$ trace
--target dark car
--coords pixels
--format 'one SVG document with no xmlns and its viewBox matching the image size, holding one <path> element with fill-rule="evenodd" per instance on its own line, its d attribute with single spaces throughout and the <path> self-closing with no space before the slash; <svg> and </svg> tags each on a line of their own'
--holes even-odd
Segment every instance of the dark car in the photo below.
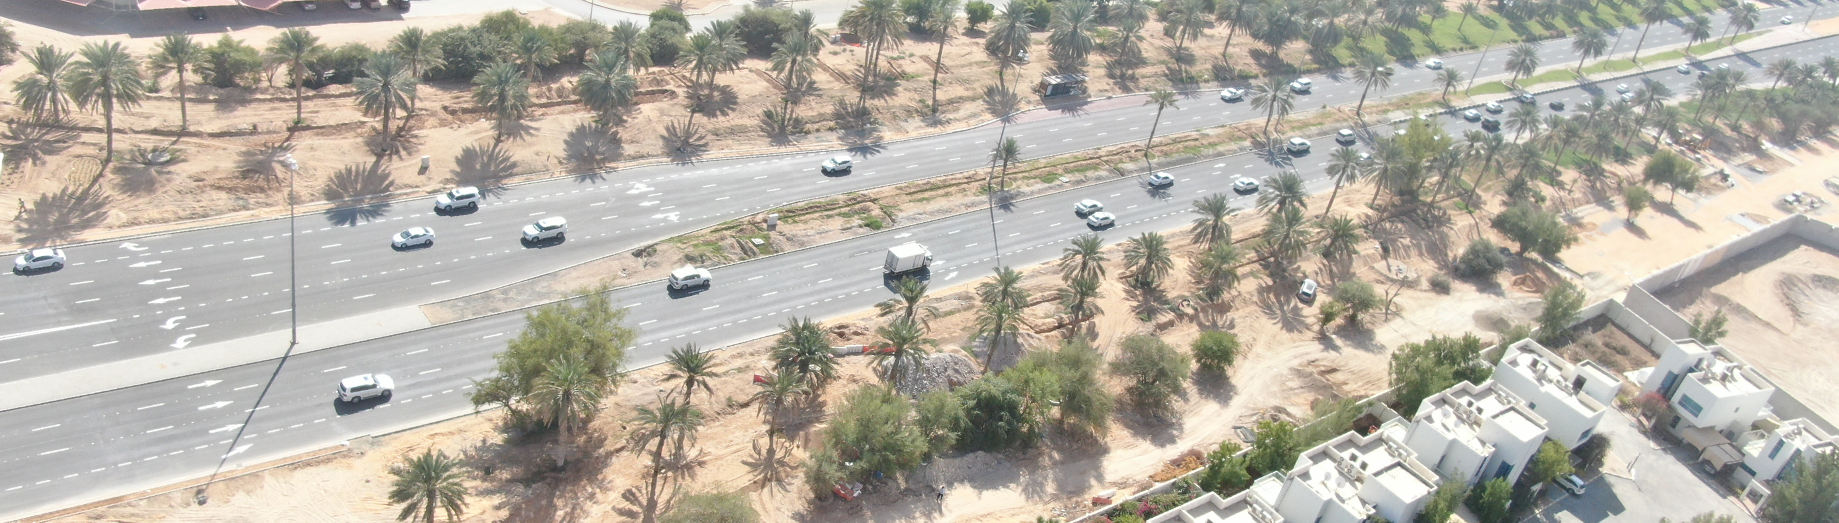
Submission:
<svg viewBox="0 0 1839 523">
<path fill-rule="evenodd" d="M 1555 100 L 1548 103 L 1549 108 L 1554 111 L 1561 111 L 1565 110 L 1566 105 L 1564 102 Z"/>
<path fill-rule="evenodd" d="M 390 6 L 400 11 L 406 11 L 410 10 L 410 4 L 409 0 L 389 0 Z"/>
<path fill-rule="evenodd" d="M 1501 124 L 1500 120 L 1492 117 L 1487 117 L 1482 120 L 1481 125 L 1482 129 L 1492 132 L 1496 132 L 1500 130 Z"/>
<path fill-rule="evenodd" d="M 186 9 L 189 15 L 196 20 L 206 20 L 207 16 L 206 12 L 203 8 L 197 7 L 193 7 Z"/>
</svg>

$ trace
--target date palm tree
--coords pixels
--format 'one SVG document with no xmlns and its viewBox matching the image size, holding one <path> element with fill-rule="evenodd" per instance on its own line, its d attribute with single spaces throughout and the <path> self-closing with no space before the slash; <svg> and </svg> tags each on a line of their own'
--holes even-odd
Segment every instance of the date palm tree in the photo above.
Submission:
<svg viewBox="0 0 1839 523">
<path fill-rule="evenodd" d="M 683 396 L 685 404 L 693 404 L 693 391 L 699 388 L 712 395 L 711 380 L 719 376 L 715 369 L 715 360 L 709 353 L 701 351 L 693 342 L 680 347 L 673 348 L 665 361 L 668 371 L 664 377 L 665 381 L 681 382 L 684 392 Z"/>
<path fill-rule="evenodd" d="M 1048 28 L 1051 32 L 1048 38 L 1050 53 L 1060 71 L 1078 71 L 1086 65 L 1088 55 L 1096 48 L 1096 40 L 1092 33 L 1097 25 L 1095 5 L 1089 0 L 1063 0 L 1054 4 L 1051 20 Z"/>
<path fill-rule="evenodd" d="M 1592 26 L 1585 26 L 1579 30 L 1573 38 L 1571 47 L 1573 51 L 1579 54 L 1580 59 L 1576 68 L 1578 74 L 1582 74 L 1582 68 L 1586 60 L 1600 57 L 1608 52 L 1610 43 L 1606 33 L 1602 30 Z"/>
<path fill-rule="evenodd" d="M 867 93 L 879 81 L 879 63 L 882 52 L 889 46 L 899 47 L 905 31 L 905 14 L 900 8 L 896 0 L 862 0 L 856 7 L 844 12 L 839 21 L 840 27 L 860 37 L 864 49 L 863 82 L 859 87 L 861 100 L 866 100 Z"/>
<path fill-rule="evenodd" d="M 1132 285 L 1142 289 L 1153 289 L 1158 287 L 1163 280 L 1173 269 L 1173 256 L 1165 238 L 1156 232 L 1145 232 L 1136 237 L 1127 239 L 1123 253 L 1124 270 L 1130 275 Z"/>
<path fill-rule="evenodd" d="M 992 167 L 1000 166 L 1001 175 L 998 186 L 998 190 L 1006 190 L 1006 175 L 1007 169 L 1012 162 L 1020 162 L 1021 147 L 1015 138 L 1006 138 L 991 150 Z"/>
<path fill-rule="evenodd" d="M 510 52 L 514 61 L 522 71 L 525 79 L 533 82 L 541 80 L 541 69 L 557 63 L 558 59 L 556 50 L 547 38 L 534 27 L 523 31 L 515 37 L 511 43 Z"/>
<path fill-rule="evenodd" d="M 809 390 L 818 391 L 836 375 L 837 365 L 831 349 L 831 337 L 819 322 L 806 318 L 792 317 L 782 327 L 782 333 L 769 351 L 779 373 L 796 376 Z"/>
<path fill-rule="evenodd" d="M 1353 79 L 1364 87 L 1356 108 L 1356 118 L 1363 118 L 1363 112 L 1364 102 L 1372 89 L 1377 88 L 1382 92 L 1390 88 L 1391 73 L 1376 54 L 1369 52 L 1362 52 L 1356 61 L 1357 63 L 1352 72 Z"/>
<path fill-rule="evenodd" d="M 711 28 L 690 37 L 688 48 L 679 58 L 679 65 L 690 68 L 693 83 L 706 88 L 714 86 L 718 74 L 737 69 L 741 61 L 745 56 L 745 48 L 732 33 L 717 31 Z"/>
<path fill-rule="evenodd" d="M 583 359 L 571 357 L 562 357 L 551 361 L 546 365 L 544 374 L 535 382 L 530 399 L 559 429 L 557 460 L 558 466 L 565 466 L 569 447 L 573 445 L 572 434 L 578 423 L 582 423 L 598 410 L 600 401 L 608 386 L 606 378 L 593 372 L 590 365 Z"/>
<path fill-rule="evenodd" d="M 1834 86 L 1839 86 L 1839 56 L 1828 55 L 1821 58 L 1818 64 L 1821 77 L 1827 80 Z"/>
<path fill-rule="evenodd" d="M 664 450 L 667 442 L 675 440 L 680 442 L 693 436 L 703 423 L 703 414 L 697 409 L 687 404 L 681 404 L 661 398 L 657 408 L 639 407 L 633 421 L 638 426 L 632 437 L 632 448 L 643 453 L 654 441 L 657 445 L 650 449 L 652 454 L 652 470 L 650 475 L 649 500 L 644 512 L 655 515 L 656 510 L 658 478 L 663 470 Z"/>
<path fill-rule="evenodd" d="M 1474 0 L 1469 0 L 1462 3 L 1459 7 L 1462 16 L 1456 29 L 1457 33 L 1461 31 L 1468 18 L 1481 16 L 1481 8 L 1478 2 Z"/>
<path fill-rule="evenodd" d="M 296 102 L 296 113 L 295 124 L 303 123 L 303 106 L 302 89 L 305 76 L 308 71 L 305 63 L 317 55 L 326 51 L 326 47 L 320 43 L 319 38 L 304 28 L 289 28 L 270 40 L 267 53 L 271 61 L 286 66 L 292 81 Z"/>
<path fill-rule="evenodd" d="M 887 370 L 888 383 L 898 386 L 910 370 L 923 364 L 927 354 L 926 346 L 934 345 L 937 341 L 925 337 L 925 329 L 914 320 L 900 319 L 877 328 L 876 334 L 886 346 L 875 354 L 875 359 Z"/>
<path fill-rule="evenodd" d="M 397 521 L 408 521 L 413 518 L 424 523 L 435 523 L 437 509 L 444 512 L 448 521 L 457 521 L 467 506 L 467 491 L 463 483 L 463 465 L 460 460 L 452 458 L 442 452 L 427 449 L 421 455 L 412 457 L 404 462 L 391 467 L 390 472 L 394 478 L 388 496 L 390 503 L 404 506 L 397 516 Z"/>
<path fill-rule="evenodd" d="M 1301 209 L 1306 207 L 1306 199 L 1308 195 L 1304 180 L 1294 171 L 1287 171 L 1270 179 L 1269 184 L 1260 191 L 1256 205 L 1258 209 L 1269 215 L 1280 213 L 1286 209 L 1293 208 Z"/>
<path fill-rule="evenodd" d="M 610 50 L 622 56 L 631 67 L 642 69 L 651 66 L 649 39 L 645 36 L 644 27 L 631 21 L 627 20 L 612 25 L 609 30 L 608 39 L 605 49 Z"/>
<path fill-rule="evenodd" d="M 1186 82 L 1184 50 L 1186 44 L 1201 37 L 1212 16 L 1201 0 L 1165 0 L 1173 5 L 1166 9 L 1165 21 L 1166 27 L 1170 28 L 1174 42 L 1171 52 L 1172 59 L 1177 70 L 1178 82 Z"/>
<path fill-rule="evenodd" d="M 405 107 L 418 98 L 417 91 L 419 82 L 409 69 L 406 63 L 393 53 L 378 53 L 370 58 L 363 67 L 365 75 L 354 80 L 358 103 L 367 111 L 381 116 L 382 131 L 386 144 L 393 143 L 393 136 L 390 132 L 390 122 L 398 108 Z"/>
<path fill-rule="evenodd" d="M 495 140 L 502 140 L 504 124 L 508 121 L 522 119 L 527 115 L 528 108 L 532 100 L 529 80 L 522 75 L 514 65 L 506 62 L 498 62 L 489 66 L 474 77 L 472 82 L 475 86 L 472 95 L 474 102 L 487 110 L 495 119 Z"/>
<path fill-rule="evenodd" d="M 1251 18 L 1248 14 L 1248 10 L 1255 11 L 1257 5 L 1249 0 L 1220 0 L 1215 2 L 1215 20 L 1225 26 L 1228 31 L 1228 35 L 1222 47 L 1221 59 L 1226 61 L 1231 55 L 1230 46 L 1238 29 L 1250 27 Z"/>
<path fill-rule="evenodd" d="M 1529 131 L 1535 132 L 1539 130 L 1541 114 L 1537 105 L 1533 104 L 1518 104 L 1508 113 L 1507 126 L 1515 130 L 1514 140 L 1518 141 L 1522 134 Z"/>
<path fill-rule="evenodd" d="M 117 108 L 130 109 L 139 105 L 146 95 L 146 86 L 141 75 L 139 61 L 119 42 L 90 42 L 82 47 L 68 77 L 72 99 L 78 107 L 100 110 L 104 113 L 106 138 L 104 166 L 109 164 L 113 156 L 113 118 Z"/>
<path fill-rule="evenodd" d="M 1260 245 L 1279 267 L 1289 267 L 1304 253 L 1309 242 L 1313 235 L 1313 231 L 1308 219 L 1298 207 L 1287 207 L 1279 212 L 1274 213 L 1268 218 L 1266 226 L 1261 235 Z"/>
<path fill-rule="evenodd" d="M 393 37 L 388 45 L 388 52 L 395 54 L 408 64 L 411 76 L 417 80 L 422 79 L 424 72 L 445 65 L 444 53 L 439 45 L 429 39 L 425 30 L 419 27 L 408 27 Z M 411 98 L 407 114 L 414 114 L 418 100 Z"/>
<path fill-rule="evenodd" d="M 1098 278 L 1084 277 L 1077 277 L 1066 282 L 1066 286 L 1058 291 L 1059 302 L 1064 312 L 1069 318 L 1069 326 L 1076 326 L 1086 320 L 1103 312 L 1094 301 L 1102 297 L 1101 287 L 1102 283 Z"/>
<path fill-rule="evenodd" d="M 1448 103 L 1448 95 L 1451 90 L 1463 83 L 1464 77 L 1460 71 L 1453 69 L 1446 68 L 1439 71 L 1434 82 L 1441 88 L 1443 101 Z"/>
<path fill-rule="evenodd" d="M 1149 136 L 1146 140 L 1145 147 L 1145 156 L 1146 164 L 1150 164 L 1150 168 L 1153 169 L 1153 164 L 1151 158 L 1151 145 L 1159 124 L 1160 118 L 1166 108 L 1173 107 L 1179 110 L 1177 95 L 1171 91 L 1159 88 L 1148 96 L 1144 105 L 1155 105 L 1157 110 Z"/>
<path fill-rule="evenodd" d="M 1252 89 L 1251 103 L 1255 110 L 1266 112 L 1266 120 L 1263 127 L 1263 133 L 1267 144 L 1271 144 L 1270 133 L 1273 122 L 1278 121 L 1287 116 L 1294 106 L 1294 94 L 1289 89 L 1286 81 L 1282 78 L 1272 75 L 1267 75 L 1262 82 L 1254 85 Z"/>
<path fill-rule="evenodd" d="M 1006 301 L 990 301 L 984 303 L 979 309 L 976 321 L 976 334 L 987 337 L 986 353 L 983 362 L 983 372 L 986 374 L 990 372 L 994 354 L 1002 344 L 1005 334 L 1011 334 L 1018 328 L 1022 311 Z"/>
<path fill-rule="evenodd" d="M 985 50 L 996 57 L 999 68 L 999 89 L 1006 91 L 1012 90 L 1006 83 L 1006 71 L 1017 64 L 1021 59 L 1020 55 L 1028 51 L 1031 43 L 1030 34 L 1032 29 L 1029 14 L 1030 8 L 1024 0 L 1010 0 L 1001 10 L 986 37 Z"/>
<path fill-rule="evenodd" d="M 1320 227 L 1323 243 L 1320 249 L 1320 253 L 1324 258 L 1337 259 L 1342 259 L 1350 257 L 1358 253 L 1357 244 L 1364 239 L 1360 232 L 1360 225 L 1350 218 L 1343 215 L 1323 220 Z"/>
<path fill-rule="evenodd" d="M 990 279 L 979 284 L 976 289 L 980 301 L 985 303 L 1001 301 L 1007 303 L 1018 310 L 1025 308 L 1030 304 L 1029 292 L 1022 286 L 1023 275 L 1010 267 L 1004 266 L 995 268 Z"/>
<path fill-rule="evenodd" d="M 188 34 L 173 34 L 165 37 L 160 41 L 149 61 L 149 68 L 154 78 L 162 77 L 168 72 L 177 72 L 177 83 L 173 94 L 179 101 L 181 112 L 181 131 L 187 130 L 189 126 L 187 102 L 185 96 L 186 86 L 186 71 L 204 58 L 204 48 L 195 42 Z"/>
<path fill-rule="evenodd" d="M 939 85 L 938 77 L 943 66 L 943 52 L 947 44 L 952 38 L 958 22 L 957 13 L 959 8 L 957 0 L 932 0 L 933 4 L 929 11 L 929 15 L 922 25 L 938 40 L 938 46 L 933 64 L 933 76 L 931 82 L 931 102 L 929 107 L 933 116 L 937 116 L 939 111 L 937 94 Z"/>
<path fill-rule="evenodd" d="M 1218 245 L 1231 243 L 1232 228 L 1229 220 L 1234 209 L 1230 207 L 1228 195 L 1215 193 L 1192 202 L 1193 207 L 1192 211 L 1197 217 L 1192 220 L 1189 231 L 1191 243 L 1210 249 Z"/>
<path fill-rule="evenodd" d="M 603 48 L 594 53 L 577 80 L 574 89 L 585 105 L 596 113 L 598 121 L 604 124 L 617 121 L 619 112 L 630 106 L 635 96 L 638 85 L 625 58 L 616 50 Z"/>
<path fill-rule="evenodd" d="M 1637 45 L 1631 57 L 1631 62 L 1639 63 L 1638 56 L 1649 30 L 1656 23 L 1672 18 L 1671 3 L 1667 0 L 1640 0 L 1641 4 L 1637 13 L 1645 23 L 1641 36 L 1638 40 Z"/>
<path fill-rule="evenodd" d="M 1109 260 L 1102 250 L 1103 240 L 1095 234 L 1084 234 L 1071 239 L 1069 247 L 1063 249 L 1059 262 L 1063 281 L 1083 278 L 1094 279 L 1102 279 L 1105 275 L 1104 263 Z"/>
<path fill-rule="evenodd" d="M 1795 59 L 1787 57 L 1781 57 L 1767 65 L 1764 72 L 1773 79 L 1769 88 L 1770 92 L 1774 90 L 1794 76 L 1799 63 Z"/>
<path fill-rule="evenodd" d="M 1518 79 L 1531 76 L 1540 66 L 1539 45 L 1535 43 L 1522 43 L 1515 46 L 1510 52 L 1505 64 L 1506 70 L 1513 74 L 1512 81 L 1517 84 Z"/>
<path fill-rule="evenodd" d="M 1219 244 L 1203 252 L 1190 267 L 1190 278 L 1198 290 L 1202 301 L 1216 304 L 1229 288 L 1236 286 L 1240 279 L 1236 267 L 1241 263 L 1243 255 L 1239 248 L 1230 244 Z"/>
<path fill-rule="evenodd" d="M 750 398 L 762 413 L 768 417 L 768 437 L 769 443 L 766 455 L 774 456 L 776 437 L 781 431 L 779 420 L 780 415 L 787 403 L 797 401 L 806 396 L 810 391 L 797 376 L 789 374 L 771 374 L 763 378 L 759 388 Z"/>
<path fill-rule="evenodd" d="M 25 59 L 32 67 L 32 73 L 14 82 L 15 102 L 37 121 L 54 121 L 62 118 L 71 111 L 71 60 L 74 55 L 47 44 L 41 44 L 28 53 L 24 53 Z"/>
<path fill-rule="evenodd" d="M 895 281 L 894 288 L 896 296 L 876 304 L 880 316 L 898 315 L 898 320 L 919 321 L 923 327 L 928 318 L 939 316 L 939 310 L 935 307 L 923 304 L 928 288 L 928 283 L 922 279 L 910 277 L 903 277 Z"/>
<path fill-rule="evenodd" d="M 1755 4 L 1748 2 L 1738 2 L 1727 9 L 1728 16 L 1727 32 L 1730 36 L 1730 40 L 1733 44 L 1735 36 L 1755 29 L 1760 20 L 1760 8 Z"/>
<path fill-rule="evenodd" d="M 1339 190 L 1345 185 L 1351 185 L 1358 182 L 1364 175 L 1367 167 L 1358 150 L 1348 147 L 1338 147 L 1330 156 L 1326 172 L 1335 183 L 1330 199 L 1324 208 L 1322 218 L 1327 216 L 1338 196 Z"/>
<path fill-rule="evenodd" d="M 1712 35 L 1713 22 L 1709 17 L 1702 15 L 1693 15 L 1681 28 L 1682 33 L 1688 37 L 1688 46 L 1682 50 L 1685 54 L 1692 55 L 1691 48 L 1696 44 L 1710 39 Z"/>
</svg>

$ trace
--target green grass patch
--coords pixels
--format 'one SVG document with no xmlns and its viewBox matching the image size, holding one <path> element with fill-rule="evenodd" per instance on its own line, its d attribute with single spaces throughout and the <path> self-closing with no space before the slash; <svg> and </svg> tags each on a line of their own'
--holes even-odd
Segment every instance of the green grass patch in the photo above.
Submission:
<svg viewBox="0 0 1839 523">
<path fill-rule="evenodd" d="M 1512 90 L 1502 82 L 1495 81 L 1481 84 L 1464 92 L 1470 96 L 1477 96 L 1506 93 Z"/>
<path fill-rule="evenodd" d="M 1598 2 L 1595 10 L 1590 12 L 1566 11 L 1548 20 L 1508 20 L 1491 9 L 1484 8 L 1479 16 L 1466 18 L 1458 11 L 1453 10 L 1444 18 L 1430 20 L 1429 24 L 1419 28 L 1395 29 L 1378 24 L 1364 40 L 1346 42 L 1334 52 L 1335 56 L 1344 62 L 1351 62 L 1357 47 L 1383 52 L 1397 59 L 1418 59 L 1475 49 L 1485 46 L 1559 38 L 1573 33 L 1580 27 L 1595 27 L 1603 29 L 1641 25 L 1636 2 Z M 1671 3 L 1674 16 L 1683 17 L 1720 9 L 1716 0 L 1679 0 Z M 1673 30 L 1665 24 L 1655 24 L 1667 30 Z"/>
</svg>

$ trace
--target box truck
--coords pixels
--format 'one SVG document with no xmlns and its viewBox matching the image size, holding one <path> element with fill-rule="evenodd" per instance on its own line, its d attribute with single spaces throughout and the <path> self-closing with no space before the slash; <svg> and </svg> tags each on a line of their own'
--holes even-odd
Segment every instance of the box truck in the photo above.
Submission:
<svg viewBox="0 0 1839 523">
<path fill-rule="evenodd" d="M 926 247 L 917 243 L 908 243 L 888 248 L 884 269 L 888 274 L 900 274 L 919 270 L 927 268 L 932 260 L 932 255 Z"/>
</svg>

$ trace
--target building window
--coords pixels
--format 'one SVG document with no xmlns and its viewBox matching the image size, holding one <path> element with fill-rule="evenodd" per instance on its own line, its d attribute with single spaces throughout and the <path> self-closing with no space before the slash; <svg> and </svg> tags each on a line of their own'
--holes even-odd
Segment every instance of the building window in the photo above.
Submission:
<svg viewBox="0 0 1839 523">
<path fill-rule="evenodd" d="M 1687 395 L 1681 395 L 1678 405 L 1692 416 L 1697 417 L 1702 413 L 1703 407 Z"/>
<path fill-rule="evenodd" d="M 1589 440 L 1593 432 L 1593 428 L 1589 429 L 1585 429 L 1580 435 L 1577 441 L 1581 444 Z"/>
<path fill-rule="evenodd" d="M 1740 463 L 1740 468 L 1752 477 L 1758 476 L 1757 475 L 1756 471 L 1746 463 Z"/>
<path fill-rule="evenodd" d="M 1771 460 L 1775 460 L 1780 452 L 1785 446 L 1785 440 L 1778 440 L 1777 445 L 1773 448 L 1769 454 L 1768 458 Z"/>
<path fill-rule="evenodd" d="M 1513 464 L 1510 462 L 1502 461 L 1494 476 L 1496 478 L 1503 478 L 1509 475 L 1513 470 Z"/>
</svg>

